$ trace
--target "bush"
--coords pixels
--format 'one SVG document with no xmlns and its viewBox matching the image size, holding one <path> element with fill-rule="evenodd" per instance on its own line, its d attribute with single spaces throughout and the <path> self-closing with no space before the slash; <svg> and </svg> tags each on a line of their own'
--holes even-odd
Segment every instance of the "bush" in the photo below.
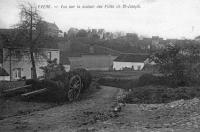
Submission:
<svg viewBox="0 0 200 132">
<path fill-rule="evenodd" d="M 199 45 L 197 45 L 193 43 L 191 43 L 191 44 L 187 46 L 167 45 L 167 47 L 161 51 L 161 50 L 155 53 L 151 57 L 151 58 L 157 65 L 160 73 L 164 75 L 166 80 L 171 84 L 175 86 L 172 87 L 185 86 L 190 86 L 199 85 L 200 73 L 200 69 L 199 71 L 200 66 L 199 64 L 200 60 L 200 56 L 199 55 L 200 49 Z"/>
<path fill-rule="evenodd" d="M 126 101 L 128 103 L 166 103 L 177 100 L 184 99 L 191 99 L 195 97 L 200 97 L 200 88 L 196 87 L 187 87 L 171 88 L 164 86 L 146 86 L 142 87 L 138 87 L 133 89 L 132 90 L 127 96 Z"/>
<path fill-rule="evenodd" d="M 108 86 L 121 88 L 129 90 L 127 89 L 129 89 L 135 86 L 136 86 L 135 80 L 123 79 L 109 78 L 102 78 L 98 80 L 98 82 L 100 85 L 104 85 Z"/>
<path fill-rule="evenodd" d="M 64 74 L 65 72 L 64 66 L 61 64 L 57 64 L 57 59 L 53 59 L 55 60 L 48 60 L 48 62 L 47 66 L 40 67 L 40 69 L 42 69 L 44 73 L 44 78 L 48 79 L 52 79 L 56 77 L 57 76 Z"/>
<path fill-rule="evenodd" d="M 137 84 L 137 86 L 141 86 L 150 85 L 158 84 L 159 80 L 158 81 L 158 77 L 152 75 L 152 74 L 146 73 L 148 74 L 143 74 L 143 75 L 139 77 Z"/>
<path fill-rule="evenodd" d="M 190 86 L 189 79 L 185 77 L 182 77 L 182 79 L 177 79 L 176 77 L 172 76 L 156 76 L 152 74 L 144 74 L 140 77 L 139 78 L 137 82 L 137 86 L 142 87 L 140 86 L 153 85 L 162 85 L 171 87 L 176 88 L 174 87 L 185 86 Z"/>
</svg>

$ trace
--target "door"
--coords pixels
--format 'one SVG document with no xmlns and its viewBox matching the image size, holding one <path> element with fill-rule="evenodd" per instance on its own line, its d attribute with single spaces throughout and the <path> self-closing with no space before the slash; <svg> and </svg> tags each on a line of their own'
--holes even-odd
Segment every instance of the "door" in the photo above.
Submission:
<svg viewBox="0 0 200 132">
<path fill-rule="evenodd" d="M 13 71 L 13 78 L 14 80 L 21 79 L 21 73 L 22 69 L 20 68 L 15 68 Z"/>
</svg>

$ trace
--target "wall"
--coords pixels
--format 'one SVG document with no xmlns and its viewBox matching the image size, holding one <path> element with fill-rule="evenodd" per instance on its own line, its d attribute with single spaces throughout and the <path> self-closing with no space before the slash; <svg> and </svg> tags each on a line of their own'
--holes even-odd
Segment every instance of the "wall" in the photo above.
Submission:
<svg viewBox="0 0 200 132">
<path fill-rule="evenodd" d="M 69 58 L 71 65 L 71 69 L 82 68 L 84 68 L 88 70 L 101 70 L 105 71 L 111 69 L 113 65 L 113 60 L 117 57 L 115 57 L 108 55 L 83 55 L 80 57 L 69 57 Z"/>
<path fill-rule="evenodd" d="M 70 65 L 70 70 L 76 69 L 79 68 L 83 68 L 81 60 L 81 57 L 69 57 Z"/>
<path fill-rule="evenodd" d="M 9 81 L 10 80 L 10 76 L 0 76 L 0 81 Z"/>
<path fill-rule="evenodd" d="M 133 70 L 138 70 L 138 66 L 140 66 L 140 70 L 142 70 L 144 66 L 144 63 L 140 62 L 118 62 L 114 61 L 113 64 L 113 69 L 118 70 L 124 70 L 122 69 L 126 67 L 127 68 L 133 68 Z"/>
</svg>

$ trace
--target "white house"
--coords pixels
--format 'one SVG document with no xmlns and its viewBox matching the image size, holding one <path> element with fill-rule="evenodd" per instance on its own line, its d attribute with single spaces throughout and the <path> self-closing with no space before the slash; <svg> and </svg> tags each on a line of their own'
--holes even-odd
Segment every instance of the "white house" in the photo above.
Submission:
<svg viewBox="0 0 200 132">
<path fill-rule="evenodd" d="M 31 68 L 32 66 L 30 59 L 30 54 L 28 49 L 16 48 L 3 48 L 3 58 L 2 56 L 3 61 L 1 62 L 2 68 L 4 68 L 9 75 L 11 76 L 11 80 L 17 80 L 23 78 L 30 79 L 32 76 Z M 43 75 L 43 71 L 39 68 L 42 66 L 46 66 L 47 64 L 47 60 L 50 60 L 57 59 L 58 64 L 60 61 L 60 53 L 59 49 L 39 48 L 37 54 L 34 54 L 37 74 L 38 77 Z"/>
<path fill-rule="evenodd" d="M 116 58 L 113 62 L 113 69 L 116 70 L 123 70 L 127 68 L 133 70 L 142 70 L 145 64 L 145 61 L 148 57 L 148 55 L 138 54 L 122 54 Z"/>
</svg>

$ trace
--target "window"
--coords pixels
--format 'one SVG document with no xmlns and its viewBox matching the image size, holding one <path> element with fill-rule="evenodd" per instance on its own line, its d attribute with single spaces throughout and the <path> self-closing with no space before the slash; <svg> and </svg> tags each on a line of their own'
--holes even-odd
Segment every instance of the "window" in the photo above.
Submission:
<svg viewBox="0 0 200 132">
<path fill-rule="evenodd" d="M 51 52 L 48 52 L 47 55 L 47 57 L 50 61 L 51 59 Z"/>
<path fill-rule="evenodd" d="M 16 58 L 20 58 L 18 57 L 22 56 L 22 54 L 20 50 L 16 50 L 14 51 L 14 55 Z"/>
<path fill-rule="evenodd" d="M 138 65 L 137 68 L 137 70 L 141 70 L 141 65 Z"/>
<path fill-rule="evenodd" d="M 16 70 L 15 68 L 13 72 L 14 78 L 15 79 L 20 79 L 21 78 L 21 74 L 22 68 L 16 68 Z"/>
</svg>

